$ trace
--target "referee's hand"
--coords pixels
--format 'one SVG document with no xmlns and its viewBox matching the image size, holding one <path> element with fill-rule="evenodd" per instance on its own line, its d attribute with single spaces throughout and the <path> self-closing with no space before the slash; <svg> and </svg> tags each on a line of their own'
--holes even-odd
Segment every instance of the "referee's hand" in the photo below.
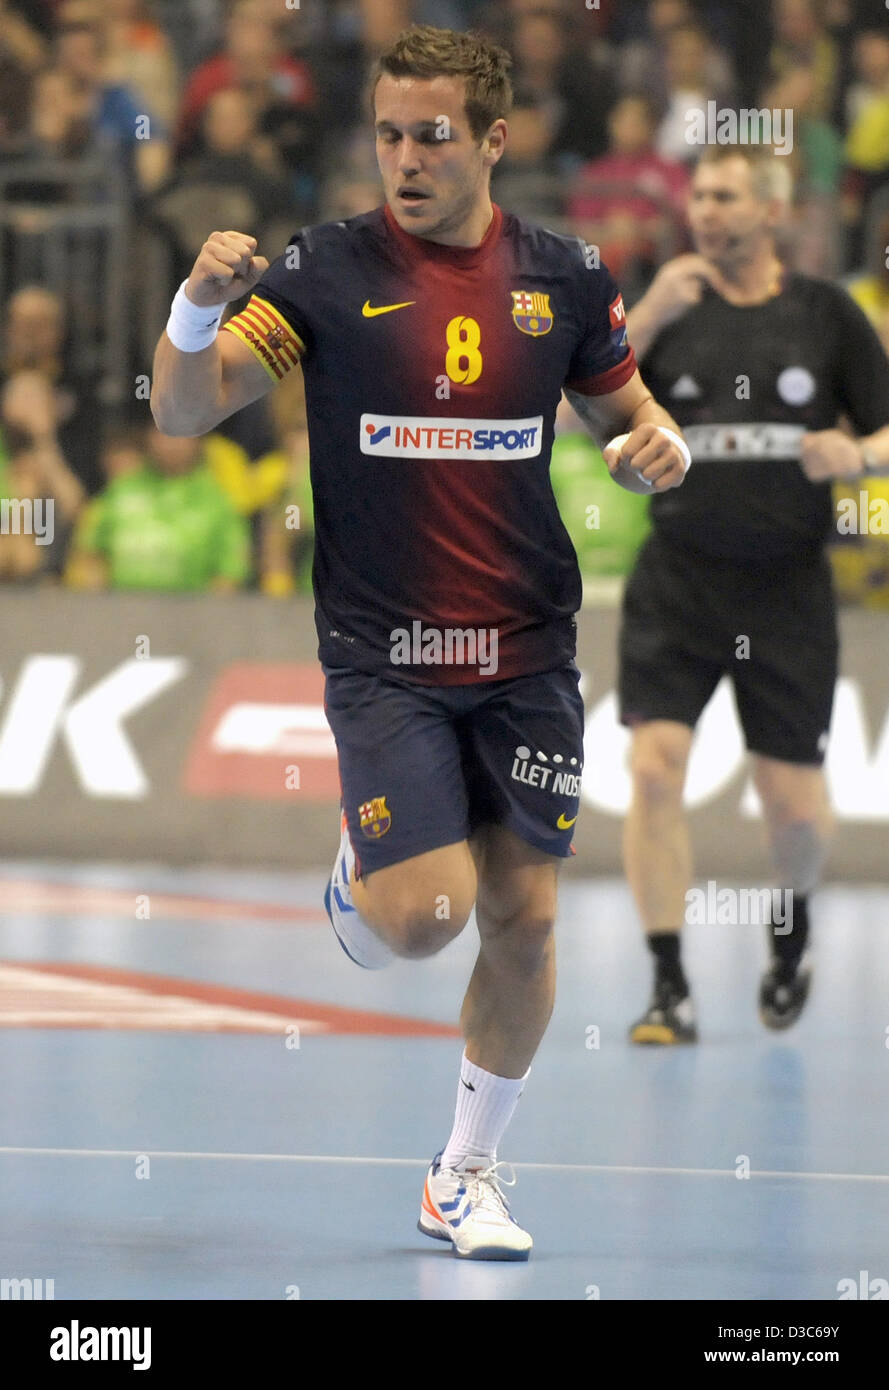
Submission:
<svg viewBox="0 0 889 1390">
<path fill-rule="evenodd" d="M 604 449 L 603 456 L 612 478 L 626 486 L 626 471 L 642 476 L 653 492 L 662 492 L 681 485 L 686 473 L 685 461 L 677 445 L 652 422 L 644 422 L 631 431 L 618 448 L 613 442 Z"/>
<path fill-rule="evenodd" d="M 661 327 L 665 327 L 679 318 L 701 301 L 706 284 L 718 289 L 722 280 L 716 268 L 699 253 L 687 253 L 674 258 L 664 263 L 655 276 L 645 296 L 649 306 Z"/>
<path fill-rule="evenodd" d="M 254 237 L 234 231 L 220 232 L 214 231 L 204 244 L 186 284 L 186 297 L 195 304 L 204 307 L 214 307 L 242 297 L 256 285 L 269 266 L 268 259 L 254 254 L 258 243 Z"/>
<path fill-rule="evenodd" d="M 838 429 L 822 430 L 803 434 L 800 447 L 800 462 L 805 475 L 812 483 L 860 477 L 864 471 L 859 443 Z"/>
</svg>

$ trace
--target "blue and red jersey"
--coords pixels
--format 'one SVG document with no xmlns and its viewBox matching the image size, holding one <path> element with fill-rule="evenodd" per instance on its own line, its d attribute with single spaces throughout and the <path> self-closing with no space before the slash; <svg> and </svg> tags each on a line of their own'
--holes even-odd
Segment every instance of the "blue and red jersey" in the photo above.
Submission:
<svg viewBox="0 0 889 1390">
<path fill-rule="evenodd" d="M 575 656 L 575 621 L 583 590 L 575 552 L 559 514 L 548 474 L 555 416 L 563 385 L 592 396 L 624 386 L 636 370 L 618 287 L 584 242 L 537 227 L 497 208 L 482 243 L 466 249 L 434 243 L 403 232 L 386 206 L 349 220 L 302 230 L 260 281 L 246 309 L 227 324 L 278 380 L 300 362 L 305 380 L 315 524 L 314 586 L 320 658 L 326 665 L 387 672 L 425 684 L 465 684 L 494 673 L 499 680 L 560 667 Z M 395 635 L 469 630 L 498 633 L 497 672 L 469 663 L 391 664 Z"/>
</svg>

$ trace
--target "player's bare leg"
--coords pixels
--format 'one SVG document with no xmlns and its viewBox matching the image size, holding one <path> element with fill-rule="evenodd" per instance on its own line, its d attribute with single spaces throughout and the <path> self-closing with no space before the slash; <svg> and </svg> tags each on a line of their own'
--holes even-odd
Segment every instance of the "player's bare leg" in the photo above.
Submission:
<svg viewBox="0 0 889 1390">
<path fill-rule="evenodd" d="M 556 908 L 558 859 L 534 849 L 504 827 L 487 825 L 473 838 L 472 849 L 478 871 L 477 921 L 481 945 L 460 1016 L 466 1042 L 458 1085 L 455 1120 L 448 1142 L 428 1172 L 419 1224 L 424 1233 L 451 1241 L 457 1254 L 467 1258 L 526 1260 L 533 1242 L 511 1215 L 502 1190 L 503 1168 L 497 1161 L 497 1148 L 518 1102 L 531 1062 L 551 1016 L 554 996 L 555 966 L 553 932 Z"/>
<path fill-rule="evenodd" d="M 533 1241 L 512 1218 L 502 1190 L 503 1175 L 495 1153 L 517 1103 L 532 1059 L 551 1015 L 554 993 L 554 956 L 552 936 L 556 904 L 557 858 L 537 851 L 503 828 L 487 826 L 469 843 L 465 841 L 422 854 L 358 878 L 341 852 L 328 890 L 327 905 L 339 941 L 356 963 L 378 969 L 396 956 L 420 958 L 437 953 L 464 929 L 475 898 L 481 947 L 463 1006 L 462 1018 L 467 1044 L 462 1060 L 455 1119 L 450 1138 L 427 1174 L 419 1225 L 426 1235 L 450 1241 L 459 1257 L 477 1259 L 526 1260 Z M 348 832 L 343 828 L 343 846 L 348 845 Z"/>
<path fill-rule="evenodd" d="M 480 939 L 480 951 L 463 1005 L 461 1023 L 466 1041 L 466 1055 L 471 1063 L 499 1076 L 520 1079 L 525 1076 L 552 1014 L 555 986 L 555 956 L 553 930 L 556 915 L 558 859 L 533 848 L 504 827 L 489 825 L 478 836 L 476 846 L 479 874 L 476 916 Z"/>
<path fill-rule="evenodd" d="M 467 843 L 462 841 L 432 850 L 358 876 L 356 858 L 344 813 L 341 817 L 341 844 L 324 899 L 336 936 L 345 953 L 357 964 L 367 969 L 383 969 L 398 956 L 419 959 L 436 953 L 464 929 L 471 912 L 477 885 L 476 867 Z"/>
<path fill-rule="evenodd" d="M 477 889 L 476 867 L 468 843 L 464 841 L 415 856 L 394 865 L 378 869 L 364 879 L 352 880 L 352 895 L 355 906 L 363 919 L 397 956 L 418 959 L 434 955 L 463 930 L 470 916 Z"/>
<path fill-rule="evenodd" d="M 759 1002 L 760 1016 L 767 1026 L 778 1029 L 789 1027 L 799 1016 L 809 994 L 811 971 L 806 951 L 809 935 L 809 895 L 817 886 L 834 824 L 824 774 L 819 766 L 789 763 L 759 755 L 753 759 L 753 780 L 761 799 L 779 886 L 783 891 L 782 908 L 767 931 L 771 962 L 761 981 Z"/>
<path fill-rule="evenodd" d="M 677 721 L 655 720 L 637 726 L 633 731 L 631 761 L 633 792 L 631 807 L 624 825 L 623 849 L 625 870 L 656 965 L 654 996 L 647 1012 L 631 1030 L 631 1039 L 636 1042 L 669 1043 L 694 1040 L 696 1036 L 687 985 L 680 961 L 680 935 L 692 870 L 690 836 L 683 804 L 683 792 L 693 730 Z"/>
</svg>

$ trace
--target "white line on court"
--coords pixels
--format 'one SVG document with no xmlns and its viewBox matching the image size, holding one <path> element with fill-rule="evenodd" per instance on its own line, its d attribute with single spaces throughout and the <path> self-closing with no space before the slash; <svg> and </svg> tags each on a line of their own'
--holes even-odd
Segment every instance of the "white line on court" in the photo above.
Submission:
<svg viewBox="0 0 889 1390">
<path fill-rule="evenodd" d="M 361 1165 L 429 1167 L 429 1158 L 407 1158 L 330 1155 L 312 1155 L 154 1150 L 149 1148 L 117 1150 L 39 1147 L 0 1146 L 0 1156 L 37 1156 L 134 1159 L 140 1157 L 209 1161 L 351 1164 Z M 516 1170 L 601 1174 L 714 1177 L 736 1177 L 736 1168 L 716 1169 L 681 1167 L 516 1162 L 512 1165 Z M 751 1170 L 749 1177 L 820 1181 L 889 1183 L 889 1174 L 826 1173 L 777 1170 Z"/>
</svg>

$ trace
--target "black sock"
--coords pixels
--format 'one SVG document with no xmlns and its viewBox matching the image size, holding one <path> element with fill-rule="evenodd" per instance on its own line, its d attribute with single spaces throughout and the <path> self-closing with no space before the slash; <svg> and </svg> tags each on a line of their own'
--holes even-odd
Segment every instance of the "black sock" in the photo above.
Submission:
<svg viewBox="0 0 889 1390">
<path fill-rule="evenodd" d="M 647 936 L 648 947 L 655 958 L 656 983 L 666 982 L 683 998 L 688 992 L 688 984 L 684 974 L 680 958 L 680 935 L 678 931 L 653 933 Z"/>
<path fill-rule="evenodd" d="M 782 895 L 781 915 L 784 919 L 783 923 L 775 923 L 773 913 L 773 923 L 770 929 L 770 937 L 773 959 L 790 969 L 795 969 L 807 945 L 809 933 L 808 900 L 806 896 L 798 896 L 785 889 Z M 786 931 L 787 925 L 791 925 L 791 932 Z"/>
</svg>

